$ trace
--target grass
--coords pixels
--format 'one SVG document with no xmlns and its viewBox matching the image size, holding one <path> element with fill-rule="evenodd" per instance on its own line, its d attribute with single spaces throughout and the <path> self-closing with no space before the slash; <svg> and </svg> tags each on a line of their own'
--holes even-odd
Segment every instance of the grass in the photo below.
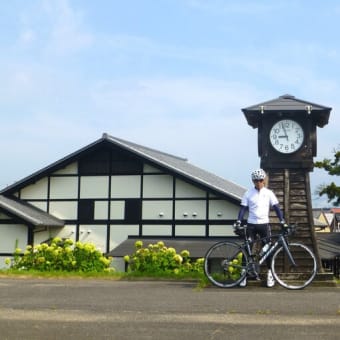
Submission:
<svg viewBox="0 0 340 340">
<path fill-rule="evenodd" d="M 74 272 L 56 271 L 44 272 L 31 270 L 29 271 L 18 270 L 8 269 L 0 270 L 0 277 L 19 278 L 70 278 L 97 279 L 120 280 L 137 280 L 141 279 L 168 280 L 185 280 L 196 281 L 200 282 L 200 285 L 204 285 L 205 279 L 204 274 L 194 273 L 196 274 L 186 274 L 184 273 L 175 275 L 171 273 L 161 274 L 133 272 L 129 273 L 123 272 Z"/>
<path fill-rule="evenodd" d="M 27 278 L 103 278 L 120 280 L 124 275 L 124 273 L 107 273 L 101 272 L 103 273 L 91 272 L 74 272 L 58 271 L 54 271 L 44 272 L 31 270 L 29 271 L 17 270 L 10 269 L 6 270 L 0 270 L 0 277 Z"/>
<path fill-rule="evenodd" d="M 183 273 L 179 274 L 167 273 L 158 274 L 150 273 L 132 272 L 128 273 L 124 272 L 68 272 L 58 271 L 52 272 L 28 271 L 8 269 L 0 269 L 0 278 L 36 278 L 49 279 L 47 278 L 56 279 L 56 278 L 63 279 L 96 279 L 113 280 L 117 281 L 122 280 L 175 280 L 173 281 L 179 280 L 197 282 L 197 288 L 202 289 L 212 285 L 203 273 Z M 340 288 L 340 279 L 336 279 L 336 283 Z M 336 312 L 340 315 L 340 309 Z"/>
</svg>

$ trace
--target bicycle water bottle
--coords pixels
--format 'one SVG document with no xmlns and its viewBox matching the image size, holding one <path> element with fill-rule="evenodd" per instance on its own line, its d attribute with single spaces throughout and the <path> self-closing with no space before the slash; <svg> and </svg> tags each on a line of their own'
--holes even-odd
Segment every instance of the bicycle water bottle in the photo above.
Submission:
<svg viewBox="0 0 340 340">
<path fill-rule="evenodd" d="M 262 256 L 267 252 L 270 247 L 270 244 L 268 243 L 266 243 L 263 247 L 260 252 L 260 256 Z"/>
</svg>

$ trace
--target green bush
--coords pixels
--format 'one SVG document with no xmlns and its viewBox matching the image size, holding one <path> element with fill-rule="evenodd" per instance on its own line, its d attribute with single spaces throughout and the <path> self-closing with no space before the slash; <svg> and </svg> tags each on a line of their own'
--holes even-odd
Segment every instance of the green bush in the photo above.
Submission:
<svg viewBox="0 0 340 340">
<path fill-rule="evenodd" d="M 113 270 L 113 268 L 110 268 L 111 259 L 104 257 L 100 251 L 91 243 L 85 243 L 77 242 L 75 243 L 70 239 L 61 240 L 63 239 L 57 237 L 52 240 L 50 244 L 44 243 L 32 247 L 29 244 L 23 254 L 21 249 L 17 248 L 15 249 L 13 260 L 7 259 L 6 262 L 10 267 L 11 269 L 28 270 L 26 271 L 33 270 L 42 272 L 49 271 L 85 272 L 101 272 Z"/>
<path fill-rule="evenodd" d="M 204 259 L 200 258 L 193 262 L 191 262 L 189 250 L 183 250 L 179 255 L 174 248 L 165 246 L 164 242 L 160 241 L 155 244 L 150 244 L 146 247 L 143 247 L 143 242 L 139 240 L 135 242 L 135 252 L 131 255 L 125 255 L 124 260 L 128 265 L 128 272 L 140 273 L 150 275 L 156 275 L 173 274 L 177 275 L 186 274 L 203 274 L 203 267 Z"/>
</svg>

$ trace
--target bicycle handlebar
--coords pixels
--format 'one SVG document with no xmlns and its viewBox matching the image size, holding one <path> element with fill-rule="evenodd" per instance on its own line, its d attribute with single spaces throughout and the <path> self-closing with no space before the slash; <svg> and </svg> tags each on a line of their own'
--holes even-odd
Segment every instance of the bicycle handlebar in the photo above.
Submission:
<svg viewBox="0 0 340 340">
<path fill-rule="evenodd" d="M 290 236 L 294 234 L 296 230 L 297 226 L 297 224 L 289 224 L 288 227 L 281 227 L 281 234 Z M 234 226 L 234 233 L 239 236 L 244 237 L 245 237 L 247 226 L 247 225 L 239 225 Z"/>
</svg>

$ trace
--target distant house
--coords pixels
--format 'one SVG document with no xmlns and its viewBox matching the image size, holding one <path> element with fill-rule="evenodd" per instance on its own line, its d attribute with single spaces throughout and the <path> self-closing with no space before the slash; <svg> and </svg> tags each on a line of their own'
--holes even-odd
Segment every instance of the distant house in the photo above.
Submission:
<svg viewBox="0 0 340 340">
<path fill-rule="evenodd" d="M 316 232 L 330 232 L 330 224 L 332 223 L 333 215 L 323 209 L 315 208 L 317 209 L 313 209 L 313 214 L 314 228 Z"/>
<path fill-rule="evenodd" d="M 331 208 L 330 211 L 334 216 L 331 226 L 331 231 L 334 232 L 340 232 L 340 208 Z"/>
<path fill-rule="evenodd" d="M 27 244 L 35 245 L 55 236 L 93 243 L 105 253 L 110 252 L 130 236 L 139 237 L 166 237 L 170 238 L 227 236 L 232 234 L 232 225 L 237 215 L 241 198 L 245 191 L 243 187 L 208 172 L 191 164 L 185 159 L 104 134 L 102 138 L 0 191 L 0 257 L 1 261 L 12 254 L 16 246 L 24 250 Z"/>
<path fill-rule="evenodd" d="M 340 276 L 340 231 L 339 224 L 340 220 L 339 218 L 340 208 L 331 208 L 329 209 L 313 209 L 314 225 L 318 246 L 323 268 L 327 271 L 333 272 L 338 279 Z"/>
<path fill-rule="evenodd" d="M 319 232 L 340 232 L 340 208 L 321 208 L 323 209 L 315 208 L 317 209 L 313 209 L 314 225 L 316 231 Z"/>
</svg>

